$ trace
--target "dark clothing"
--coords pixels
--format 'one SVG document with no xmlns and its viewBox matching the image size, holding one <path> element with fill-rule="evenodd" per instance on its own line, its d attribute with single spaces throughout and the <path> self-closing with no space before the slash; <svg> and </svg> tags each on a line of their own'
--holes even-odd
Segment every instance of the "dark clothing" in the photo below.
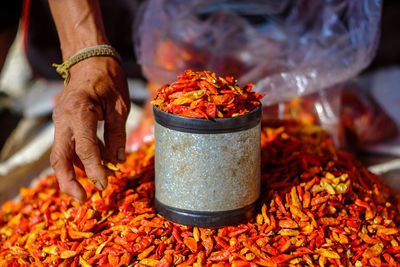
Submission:
<svg viewBox="0 0 400 267">
<path fill-rule="evenodd" d="M 3 1 L 0 7 L 0 33 L 12 27 L 17 25 L 19 23 L 19 19 L 21 15 L 22 7 L 22 1 L 18 0 L 8 0 L 4 1 Z"/>
</svg>

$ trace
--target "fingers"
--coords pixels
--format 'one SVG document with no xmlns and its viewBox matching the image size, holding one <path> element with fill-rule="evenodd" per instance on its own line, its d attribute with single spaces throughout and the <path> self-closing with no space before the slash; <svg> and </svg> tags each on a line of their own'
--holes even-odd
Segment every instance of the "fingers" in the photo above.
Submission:
<svg viewBox="0 0 400 267">
<path fill-rule="evenodd" d="M 97 142 L 100 152 L 101 158 L 103 162 L 103 164 L 106 163 L 110 162 L 115 163 L 115 159 L 111 156 L 109 152 L 106 148 L 103 142 L 98 138 L 97 137 Z"/>
<path fill-rule="evenodd" d="M 97 136 L 97 113 L 91 105 L 86 105 L 80 110 L 74 118 L 73 128 L 75 143 L 75 151 L 83 165 L 87 175 L 100 190 L 104 190 L 107 185 L 107 173 L 101 163 L 101 156 Z"/>
<path fill-rule="evenodd" d="M 125 154 L 126 136 L 126 131 L 125 127 L 127 115 L 129 110 L 121 101 L 117 101 L 115 109 L 106 113 L 104 129 L 104 138 L 106 147 L 111 154 L 113 158 L 120 162 L 124 162 L 126 158 Z"/>
<path fill-rule="evenodd" d="M 65 129 L 60 131 L 56 130 L 55 136 L 54 143 L 50 157 L 50 162 L 55 172 L 61 191 L 69 195 L 81 204 L 86 200 L 86 193 L 84 189 L 76 179 L 71 157 L 69 151 L 71 151 L 71 146 L 74 146 L 70 143 L 71 138 L 67 138 L 71 136 Z"/>
</svg>

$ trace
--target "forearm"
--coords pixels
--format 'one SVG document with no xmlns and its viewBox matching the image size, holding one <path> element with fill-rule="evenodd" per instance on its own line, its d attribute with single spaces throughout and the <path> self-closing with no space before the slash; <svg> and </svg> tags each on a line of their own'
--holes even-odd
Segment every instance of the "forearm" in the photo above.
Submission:
<svg viewBox="0 0 400 267">
<path fill-rule="evenodd" d="M 49 0 L 50 7 L 56 26 L 60 41 L 63 58 L 65 60 L 69 58 L 78 51 L 87 47 L 102 44 L 110 44 L 106 36 L 102 20 L 100 8 L 98 0 Z"/>
</svg>

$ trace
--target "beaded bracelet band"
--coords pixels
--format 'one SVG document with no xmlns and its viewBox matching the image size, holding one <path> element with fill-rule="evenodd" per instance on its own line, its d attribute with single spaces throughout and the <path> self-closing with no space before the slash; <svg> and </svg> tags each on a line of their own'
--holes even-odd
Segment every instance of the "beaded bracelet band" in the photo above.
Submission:
<svg viewBox="0 0 400 267">
<path fill-rule="evenodd" d="M 91 57 L 102 56 L 109 56 L 114 58 L 120 63 L 122 62 L 121 58 L 119 54 L 112 46 L 108 45 L 96 45 L 83 49 L 79 51 L 61 64 L 52 63 L 52 67 L 56 67 L 56 70 L 61 76 L 64 80 L 64 84 L 67 84 L 69 80 L 69 69 L 75 64 L 81 61 Z"/>
</svg>

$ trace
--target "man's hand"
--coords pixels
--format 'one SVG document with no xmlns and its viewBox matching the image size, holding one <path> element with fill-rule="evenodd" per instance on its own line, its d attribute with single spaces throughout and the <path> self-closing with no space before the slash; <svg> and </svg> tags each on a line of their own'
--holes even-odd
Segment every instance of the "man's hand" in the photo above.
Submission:
<svg viewBox="0 0 400 267">
<path fill-rule="evenodd" d="M 69 71 L 70 77 L 68 84 L 64 87 L 61 97 L 53 112 L 53 118 L 55 125 L 55 138 L 50 160 L 56 174 L 61 190 L 70 195 L 81 203 L 86 199 L 86 194 L 83 188 L 76 179 L 73 165 L 83 168 L 88 176 L 99 189 L 104 189 L 107 184 L 107 173 L 101 163 L 102 159 L 124 161 L 125 157 L 125 124 L 130 105 L 126 79 L 120 66 L 113 57 L 91 57 L 72 66 Z M 52 13 L 59 37 L 64 62 L 82 49 L 97 45 L 110 45 L 105 33 L 100 10 L 99 0 L 49 0 L 50 9 Z M 96 136 L 97 128 L 97 123 L 101 120 L 105 121 L 104 132 L 105 148 Z M 111 159 L 105 158 L 108 153 Z"/>
<path fill-rule="evenodd" d="M 51 164 L 55 171 L 61 190 L 81 203 L 86 200 L 86 194 L 83 188 L 76 179 L 73 165 L 83 168 L 88 176 L 101 191 L 107 184 L 107 170 L 102 166 L 101 159 L 121 162 L 125 161 L 125 142 L 126 138 L 125 125 L 130 106 L 128 89 L 126 79 L 120 66 L 116 60 L 110 57 L 92 57 L 76 64 L 70 70 L 70 80 L 63 90 L 59 101 L 54 109 L 53 118 L 55 125 L 55 136 L 54 143 L 50 158 Z M 97 122 L 105 120 L 104 132 L 105 148 L 97 138 Z M 109 159 L 104 156 L 108 155 Z"/>
</svg>

